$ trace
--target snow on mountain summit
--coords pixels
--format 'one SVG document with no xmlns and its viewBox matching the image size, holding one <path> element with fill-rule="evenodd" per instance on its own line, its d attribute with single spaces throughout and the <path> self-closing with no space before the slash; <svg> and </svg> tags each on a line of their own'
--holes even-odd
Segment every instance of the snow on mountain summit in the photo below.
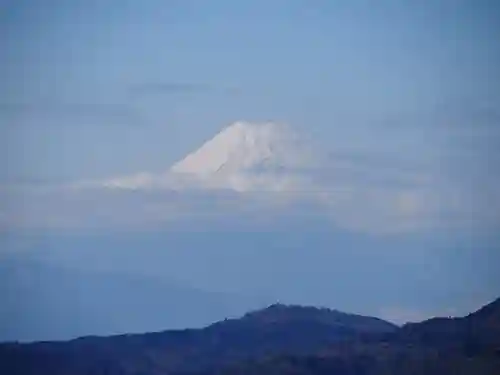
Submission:
<svg viewBox="0 0 500 375">
<path fill-rule="evenodd" d="M 225 128 L 195 151 L 176 163 L 168 171 L 158 174 L 145 172 L 98 181 L 78 183 L 76 187 L 99 187 L 125 189 L 163 188 L 181 190 L 188 188 L 209 189 L 225 189 L 239 192 L 258 191 L 280 191 L 291 190 L 303 185 L 302 171 L 310 169 L 315 163 L 312 153 L 301 141 L 300 137 L 287 125 L 272 122 L 258 123 L 241 122 L 236 122 Z"/>
<path fill-rule="evenodd" d="M 268 172 L 285 169 L 290 170 L 305 168 L 311 163 L 311 156 L 300 143 L 297 136 L 287 125 L 269 122 L 265 123 L 257 123 L 237 122 L 224 129 L 212 139 L 203 144 L 200 148 L 172 166 L 171 172 L 178 173 L 183 173 L 201 176 L 220 175 L 228 175 L 241 172 Z"/>
</svg>

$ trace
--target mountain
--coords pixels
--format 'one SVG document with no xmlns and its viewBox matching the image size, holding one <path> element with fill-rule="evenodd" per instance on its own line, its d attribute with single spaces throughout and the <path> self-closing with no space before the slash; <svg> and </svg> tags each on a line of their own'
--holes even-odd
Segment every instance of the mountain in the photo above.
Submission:
<svg viewBox="0 0 500 375">
<path fill-rule="evenodd" d="M 299 137 L 287 125 L 274 123 L 258 123 L 236 122 L 223 130 L 213 138 L 205 143 L 197 150 L 173 165 L 170 170 L 176 176 L 181 175 L 191 179 L 200 186 L 204 187 L 228 189 L 240 192 L 259 190 L 274 191 L 289 190 L 302 184 L 300 173 L 312 168 L 316 162 L 311 151 L 301 142 Z"/>
<path fill-rule="evenodd" d="M 313 353 L 328 345 L 341 341 L 354 340 L 363 335 L 373 335 L 395 331 L 397 327 L 390 323 L 374 318 L 347 314 L 332 310 L 295 306 L 273 305 L 265 309 L 249 313 L 238 319 L 228 319 L 200 329 L 169 331 L 155 333 L 104 337 L 85 337 L 67 342 L 51 342 L 28 344 L 5 344 L 0 346 L 0 373 L 19 374 L 95 374 L 99 373 L 120 374 L 133 374 L 146 373 L 151 374 L 170 373 L 174 371 L 192 371 L 249 358 L 283 353 L 300 354 Z M 42 367 L 45 371 L 39 372 Z"/>
<path fill-rule="evenodd" d="M 283 355 L 271 357 L 266 357 L 240 362 L 217 368 L 209 369 L 191 374 L 202 375 L 497 375 L 500 367 L 500 358 L 491 356 L 465 356 L 458 353 L 445 353 L 425 348 L 411 348 L 386 345 L 371 345 L 349 344 L 328 353 L 301 356 L 293 355 Z"/>
<path fill-rule="evenodd" d="M 272 305 L 265 309 L 259 310 L 245 314 L 238 322 L 248 322 L 262 326 L 265 325 L 291 325 L 312 322 L 336 328 L 338 332 L 342 332 L 355 335 L 359 333 L 383 333 L 393 331 L 396 327 L 395 325 L 386 321 L 377 318 L 346 313 L 326 308 L 319 308 L 307 306 L 278 304 Z"/>
<path fill-rule="evenodd" d="M 0 341 L 15 340 L 29 341 L 53 339 L 69 339 L 84 335 L 96 334 L 103 335 L 137 332 L 147 332 L 185 327 L 202 327 L 216 320 L 239 315 L 253 306 L 251 300 L 230 294 L 214 293 L 200 290 L 171 281 L 146 276 L 72 269 L 50 265 L 40 261 L 14 260 L 1 259 L 0 268 L 0 294 L 2 298 L 0 309 Z"/>
<path fill-rule="evenodd" d="M 304 173 L 315 169 L 318 165 L 318 159 L 310 147 L 288 125 L 270 122 L 254 123 L 239 121 L 226 127 L 200 147 L 172 165 L 167 171 L 159 174 L 143 172 L 128 176 L 122 176 L 101 181 L 79 182 L 76 187 L 101 187 L 131 189 L 150 188 L 169 188 L 174 190 L 192 188 L 226 189 L 241 192 L 260 190 L 273 191 L 287 190 L 304 184 Z"/>
<path fill-rule="evenodd" d="M 489 335 L 488 330 L 499 325 L 500 304 L 498 300 L 471 314 L 454 320 L 438 318 L 399 327 L 375 318 L 359 316 L 326 309 L 275 304 L 265 309 L 248 313 L 240 318 L 221 321 L 202 329 L 177 330 L 154 333 L 105 337 L 86 337 L 66 342 L 44 342 L 29 344 L 12 343 L 0 345 L 0 373 L 16 375 L 46 374 L 63 375 L 98 374 L 121 375 L 157 374 L 240 375 L 327 375 L 384 375 L 388 374 L 425 375 L 451 374 L 468 375 L 495 375 L 500 367 L 500 348 L 497 335 Z M 451 336 L 447 334 L 450 320 L 466 326 L 473 325 L 476 333 L 471 336 Z M 422 335 L 442 336 L 440 341 L 422 342 Z M 482 337 L 490 338 L 496 336 L 496 341 L 484 341 Z"/>
<path fill-rule="evenodd" d="M 458 348 L 469 353 L 485 350 L 489 348 L 496 348 L 500 349 L 500 298 L 472 313 L 464 317 L 435 318 L 419 323 L 408 323 L 401 328 L 398 339 L 404 342 L 415 342 L 427 346 L 454 348 Z"/>
<path fill-rule="evenodd" d="M 227 127 L 210 140 L 203 144 L 200 148 L 172 166 L 171 171 L 177 173 L 185 173 L 202 176 L 213 175 L 225 175 L 233 173 L 263 171 L 294 170 L 308 168 L 314 163 L 311 150 L 307 150 L 305 145 L 301 143 L 299 136 L 287 125 L 275 123 L 259 123 L 237 122 Z"/>
<path fill-rule="evenodd" d="M 418 323 L 411 323 L 385 334 L 365 337 L 361 340 L 348 340 L 332 344 L 317 353 L 310 355 L 293 355 L 288 353 L 283 355 L 262 357 L 201 371 L 196 375 L 276 375 L 280 374 L 307 375 L 383 375 L 387 374 L 428 375 L 455 374 L 464 375 L 497 375 L 500 368 L 500 298 L 465 317 L 447 318 L 434 318 Z"/>
</svg>

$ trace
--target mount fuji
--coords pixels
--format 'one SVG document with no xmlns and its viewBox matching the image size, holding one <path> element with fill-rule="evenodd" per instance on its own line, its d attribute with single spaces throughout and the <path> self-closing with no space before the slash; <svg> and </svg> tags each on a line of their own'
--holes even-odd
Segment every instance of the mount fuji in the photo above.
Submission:
<svg viewBox="0 0 500 375">
<path fill-rule="evenodd" d="M 204 144 L 200 148 L 172 166 L 171 171 L 175 173 L 184 173 L 202 176 L 215 175 L 226 175 L 244 172 L 258 172 L 288 170 L 298 170 L 310 167 L 314 161 L 312 155 L 301 142 L 297 134 L 287 125 L 274 123 L 254 123 L 236 122 L 223 130 L 213 138 Z"/>
<path fill-rule="evenodd" d="M 287 125 L 273 122 L 253 123 L 240 121 L 229 125 L 198 148 L 160 172 L 144 172 L 96 180 L 78 181 L 62 186 L 65 211 L 71 205 L 79 215 L 78 220 L 66 217 L 66 212 L 55 216 L 54 223 L 47 224 L 47 215 L 31 215 L 31 220 L 42 226 L 77 225 L 127 227 L 133 227 L 163 223 L 182 223 L 186 220 L 228 220 L 232 217 L 242 220 L 261 220 L 276 216 L 288 218 L 293 214 L 320 217 L 350 230 L 381 233 L 426 229 L 441 224 L 441 213 L 452 209 L 449 198 L 432 184 L 433 174 L 419 168 L 406 170 L 394 162 L 375 153 L 360 158 L 352 148 L 343 154 L 340 149 L 323 151 L 306 135 L 297 133 Z M 53 215 L 52 205 L 46 198 L 41 206 Z"/>
<path fill-rule="evenodd" d="M 308 145 L 287 125 L 273 122 L 253 123 L 239 121 L 228 126 L 196 150 L 174 164 L 165 172 L 158 174 L 144 172 L 128 176 L 118 177 L 102 181 L 86 183 L 79 185 L 127 189 L 164 188 L 179 190 L 192 188 L 203 189 L 223 189 L 238 192 L 263 191 L 279 192 L 305 188 L 310 182 L 307 175 L 319 166 L 319 159 Z"/>
</svg>

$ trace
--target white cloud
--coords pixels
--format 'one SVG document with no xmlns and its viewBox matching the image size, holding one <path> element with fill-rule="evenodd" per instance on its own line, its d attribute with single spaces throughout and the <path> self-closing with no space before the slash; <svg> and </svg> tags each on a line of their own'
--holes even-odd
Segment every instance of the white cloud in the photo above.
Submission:
<svg viewBox="0 0 500 375">
<path fill-rule="evenodd" d="M 395 234 L 476 225 L 483 222 L 492 223 L 498 219 L 500 191 L 491 190 L 487 204 L 459 186 L 454 186 L 443 172 L 394 160 L 351 154 L 312 157 L 310 149 L 297 144 L 297 138 L 288 134 L 288 128 L 269 124 L 255 126 L 237 122 L 166 172 L 158 174 L 143 172 L 134 175 L 94 181 L 78 181 L 69 185 L 46 189 L 0 190 L 7 203 L 0 207 L 0 225 L 4 228 L 99 229 L 106 228 L 136 230 L 148 229 L 171 225 L 209 222 L 219 220 L 253 220 L 266 222 L 269 217 L 285 220 L 290 213 L 328 218 L 336 226 L 351 230 L 376 234 Z"/>
<path fill-rule="evenodd" d="M 252 181 L 254 190 L 243 189 L 239 191 L 213 186 L 209 189 L 199 187 L 188 189 L 170 188 L 163 186 L 140 188 L 122 185 L 105 185 L 98 188 L 66 187 L 41 191 L 32 190 L 9 195 L 8 202 L 0 211 L 3 228 L 95 229 L 144 230 L 172 225 L 201 226 L 208 222 L 221 221 L 235 222 L 249 220 L 268 222 L 268 218 L 286 221 L 289 215 L 295 215 L 323 217 L 332 221 L 332 226 L 373 234 L 392 234 L 436 230 L 446 227 L 459 227 L 495 219 L 489 210 L 485 211 L 463 198 L 459 190 L 440 186 L 394 186 L 381 184 L 375 185 L 356 184 L 352 181 L 315 185 L 313 180 L 305 177 L 291 181 L 289 186 L 281 185 L 279 189 L 256 189 L 257 183 L 247 176 Z M 268 187 L 265 178 L 257 181 Z"/>
</svg>

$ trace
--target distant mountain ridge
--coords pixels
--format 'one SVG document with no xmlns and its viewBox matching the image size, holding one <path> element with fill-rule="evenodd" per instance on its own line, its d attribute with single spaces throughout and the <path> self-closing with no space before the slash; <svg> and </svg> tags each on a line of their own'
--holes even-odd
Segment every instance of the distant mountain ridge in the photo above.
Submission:
<svg viewBox="0 0 500 375">
<path fill-rule="evenodd" d="M 333 327 L 340 327 L 344 326 L 360 332 L 384 332 L 391 331 L 397 326 L 393 324 L 378 318 L 346 313 L 340 311 L 327 308 L 321 308 L 309 306 L 292 305 L 276 303 L 266 308 L 248 313 L 238 320 L 242 321 L 249 320 L 257 321 L 262 324 L 274 324 L 293 323 L 310 320 L 314 320 Z"/>
<path fill-rule="evenodd" d="M 19 374 L 38 374 L 40 361 L 51 363 L 50 374 L 89 374 L 98 373 L 100 365 L 113 368 L 122 366 L 124 361 L 134 367 L 144 365 L 150 355 L 158 360 L 155 372 L 168 373 L 172 371 L 197 370 L 236 360 L 282 353 L 313 353 L 328 345 L 336 342 L 355 339 L 361 335 L 371 335 L 391 332 L 398 328 L 394 324 L 374 318 L 342 313 L 333 310 L 275 304 L 265 309 L 251 312 L 238 319 L 226 319 L 202 329 L 175 330 L 155 333 L 124 335 L 105 337 L 85 337 L 65 342 L 46 342 L 30 344 L 8 344 L 0 345 L 0 373 Z M 9 365 L 2 370 L 2 363 Z"/>
<path fill-rule="evenodd" d="M 186 374 L 255 374 L 338 375 L 427 374 L 495 374 L 494 370 L 500 363 L 500 336 L 489 332 L 499 326 L 500 299 L 463 318 L 436 318 L 399 327 L 379 319 L 312 307 L 290 306 L 277 304 L 246 314 L 240 318 L 221 321 L 202 329 L 192 329 L 106 337 L 86 337 L 66 342 L 51 342 L 28 344 L 0 344 L 0 373 L 30 375 L 35 374 L 74 375 L 87 374 L 133 375 Z M 429 334 L 439 336 L 439 340 L 427 340 Z M 449 335 L 449 326 L 454 327 L 451 331 L 461 333 Z M 462 336 L 462 332 L 474 332 L 474 334 Z"/>
<path fill-rule="evenodd" d="M 495 347 L 500 348 L 500 298 L 464 317 L 433 318 L 420 323 L 408 323 L 403 326 L 399 332 L 398 339 L 405 341 L 417 342 L 425 346 L 467 347 L 468 350 L 482 350 L 482 348 Z"/>
</svg>

